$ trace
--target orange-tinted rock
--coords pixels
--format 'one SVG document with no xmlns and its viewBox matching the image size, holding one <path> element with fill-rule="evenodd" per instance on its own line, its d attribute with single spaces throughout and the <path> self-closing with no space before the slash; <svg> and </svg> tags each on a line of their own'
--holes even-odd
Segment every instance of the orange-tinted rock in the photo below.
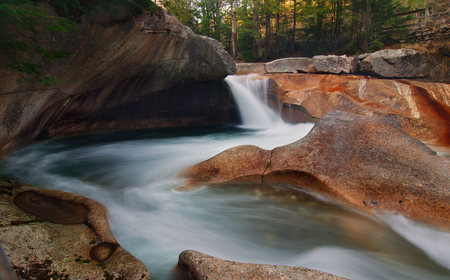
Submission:
<svg viewBox="0 0 450 280">
<path fill-rule="evenodd" d="M 26 212 L 33 214 L 41 218 L 43 218 L 52 222 L 63 224 L 81 224 L 87 221 L 88 209 L 82 204 L 76 203 L 70 200 L 59 199 L 55 197 L 42 194 L 35 191 L 25 191 L 18 194 L 14 199 L 14 204 Z"/>
<path fill-rule="evenodd" d="M 389 211 L 400 213 L 412 219 L 433 224 L 440 227 L 448 228 L 450 224 L 449 218 L 450 208 L 450 162 L 445 158 L 438 156 L 424 144 L 406 134 L 394 119 L 387 118 L 362 116 L 339 111 L 334 111 L 322 118 L 306 137 L 294 143 L 273 149 L 271 154 L 270 163 L 261 175 L 264 183 L 284 183 L 319 193 L 370 213 Z M 217 172 L 213 177 L 195 177 L 195 181 L 205 183 L 211 179 L 211 183 L 218 183 L 230 181 L 238 181 L 240 177 L 249 174 L 256 175 L 254 169 L 248 170 L 249 163 L 253 161 L 249 154 L 240 152 L 246 150 L 245 146 L 231 149 L 223 152 L 228 157 L 216 157 L 195 166 L 195 175 L 200 175 L 213 164 Z M 239 172 L 221 172 L 232 169 L 231 164 L 238 164 L 233 168 Z M 239 161 L 229 162 L 225 159 L 238 157 Z M 192 172 L 184 172 L 184 176 L 189 176 Z"/>
<path fill-rule="evenodd" d="M 229 149 L 208 160 L 193 166 L 183 171 L 179 176 L 189 178 L 189 181 L 184 188 L 195 185 L 206 183 L 210 184 L 233 181 L 253 183 L 262 183 L 262 175 L 269 164 L 270 156 L 270 151 L 263 150 L 255 146 L 247 145 Z"/>
<path fill-rule="evenodd" d="M 177 269 L 178 275 L 178 279 L 183 280 L 188 279 L 195 280 L 218 279 L 224 280 L 247 279 L 259 280 L 298 279 L 307 280 L 311 279 L 320 280 L 342 280 L 347 279 L 316 270 L 298 267 L 292 267 L 279 265 L 257 264 L 242 263 L 224 260 L 207 255 L 196 251 L 189 250 L 184 251 L 180 254 Z"/>
<path fill-rule="evenodd" d="M 269 78 L 276 82 L 278 91 L 277 96 L 281 103 L 300 106 L 313 117 L 319 119 L 335 109 L 363 115 L 371 115 L 390 116 L 396 118 L 408 134 L 422 141 L 433 143 L 439 145 L 450 145 L 450 84 L 433 83 L 405 80 L 397 80 L 379 79 L 360 76 L 347 75 L 343 76 L 311 74 L 275 74 L 258 76 Z M 283 115 L 288 115 L 289 111 L 284 111 Z"/>
</svg>

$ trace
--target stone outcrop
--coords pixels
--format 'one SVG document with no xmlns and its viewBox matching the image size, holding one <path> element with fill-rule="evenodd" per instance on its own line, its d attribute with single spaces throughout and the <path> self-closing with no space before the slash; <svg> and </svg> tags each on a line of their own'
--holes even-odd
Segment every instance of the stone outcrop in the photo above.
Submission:
<svg viewBox="0 0 450 280">
<path fill-rule="evenodd" d="M 99 203 L 78 195 L 57 191 L 41 189 L 5 179 L 0 179 L 0 240 L 14 270 L 20 279 L 150 279 L 149 272 L 143 264 L 120 246 L 111 232 L 108 222 L 106 209 Z"/>
<path fill-rule="evenodd" d="M 287 58 L 279 59 L 269 62 L 265 63 L 265 72 L 270 73 L 292 73 L 305 72 L 303 73 L 318 72 L 314 67 L 313 63 L 313 59 L 309 58 L 301 57 L 297 57 L 295 58 Z"/>
<path fill-rule="evenodd" d="M 400 80 L 378 79 L 365 76 L 347 75 L 291 74 L 267 74 L 254 77 L 259 79 L 266 78 L 271 79 L 269 94 L 274 95 L 268 98 L 276 100 L 283 105 L 276 104 L 275 108 L 282 108 L 282 117 L 294 122 L 303 121 L 306 114 L 317 120 L 334 110 L 339 110 L 369 116 L 373 115 L 388 116 L 396 119 L 408 134 L 422 141 L 439 146 L 450 146 L 450 140 L 450 84 L 434 83 L 406 80 Z"/>
<path fill-rule="evenodd" d="M 315 270 L 297 267 L 293 267 L 277 265 L 255 264 L 242 263 L 224 260 L 217 258 L 195 251 L 190 250 L 180 253 L 177 269 L 178 274 L 178 279 L 190 279 L 195 280 L 218 279 L 227 280 L 242 279 L 265 280 L 297 279 L 302 280 L 316 279 L 319 280 L 334 280 L 347 279 L 341 277 Z"/>
<path fill-rule="evenodd" d="M 352 74 L 367 75 L 386 78 L 413 78 L 437 82 L 450 82 L 450 60 L 444 49 L 437 53 L 432 51 L 421 51 L 405 48 L 400 49 L 386 49 L 372 53 L 368 53 L 354 56 L 320 55 L 312 57 L 314 58 L 299 57 L 284 58 L 265 63 L 237 63 L 237 74 L 247 74 L 251 73 L 262 74 L 291 73 L 312 73 L 335 74 Z"/>
<path fill-rule="evenodd" d="M 236 70 L 234 62 L 218 41 L 203 36 L 197 35 L 188 28 L 178 23 L 174 16 L 168 15 L 161 7 L 152 12 L 142 11 L 138 14 L 128 11 L 129 7 L 114 7 L 120 13 L 83 16 L 73 30 L 68 34 L 42 33 L 41 42 L 51 42 L 53 48 L 60 49 L 70 52 L 71 56 L 48 63 L 43 67 L 48 75 L 61 82 L 49 88 L 29 82 L 19 83 L 17 73 L 0 66 L 0 75 L 2 79 L 0 86 L 0 156 L 14 148 L 39 138 L 48 138 L 99 130 L 126 129 L 134 129 L 164 126 L 179 126 L 197 124 L 217 124 L 232 121 L 235 115 L 233 102 L 221 80 Z M 6 59 L 0 59 L 1 63 L 6 63 Z"/>
<path fill-rule="evenodd" d="M 427 77 L 429 70 L 427 54 L 410 49 L 387 49 L 385 50 L 381 50 L 370 54 L 360 62 L 360 72 L 387 78 L 408 78 Z"/>
<path fill-rule="evenodd" d="M 316 70 L 315 72 L 323 73 L 342 74 L 346 74 L 353 73 L 352 69 L 352 65 L 353 59 L 352 57 L 331 55 L 319 55 L 312 58 L 312 62 Z M 308 71 L 303 71 L 306 72 Z"/>
<path fill-rule="evenodd" d="M 398 212 L 410 218 L 445 228 L 450 225 L 448 218 L 450 194 L 450 162 L 445 158 L 440 157 L 422 143 L 407 135 L 394 119 L 386 118 L 362 116 L 334 110 L 321 119 L 306 137 L 294 143 L 276 148 L 270 152 L 270 158 L 265 162 L 253 162 L 253 158 L 248 156 L 248 146 L 236 147 L 223 152 L 219 156 L 193 166 L 180 173 L 181 177 L 187 178 L 187 186 L 212 183 L 237 182 L 243 173 L 247 182 L 287 184 L 320 193 L 326 196 L 370 213 L 385 212 Z M 216 179 L 211 182 L 211 178 L 202 174 L 209 174 L 209 170 L 214 170 Z M 256 148 L 252 148 L 252 154 L 257 153 Z M 268 151 L 260 150 L 261 155 Z M 234 172 L 238 169 L 239 173 Z"/>
</svg>

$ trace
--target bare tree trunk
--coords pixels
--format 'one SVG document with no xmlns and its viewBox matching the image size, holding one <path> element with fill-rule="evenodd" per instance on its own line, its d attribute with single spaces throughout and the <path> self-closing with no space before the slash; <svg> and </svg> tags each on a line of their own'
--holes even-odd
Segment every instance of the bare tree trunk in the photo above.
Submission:
<svg viewBox="0 0 450 280">
<path fill-rule="evenodd" d="M 272 39 L 271 20 L 271 15 L 268 11 L 266 14 L 266 39 L 266 50 L 264 59 L 266 60 L 271 56 L 272 50 Z"/>
<path fill-rule="evenodd" d="M 292 46 L 295 46 L 296 32 L 296 7 L 297 5 L 296 0 L 294 0 L 293 3 L 293 29 L 292 42 Z"/>
<path fill-rule="evenodd" d="M 231 17 L 232 27 L 232 56 L 235 58 L 239 57 L 238 56 L 237 37 L 237 18 L 236 20 L 237 14 L 237 0 L 234 0 L 234 4 Z"/>
</svg>

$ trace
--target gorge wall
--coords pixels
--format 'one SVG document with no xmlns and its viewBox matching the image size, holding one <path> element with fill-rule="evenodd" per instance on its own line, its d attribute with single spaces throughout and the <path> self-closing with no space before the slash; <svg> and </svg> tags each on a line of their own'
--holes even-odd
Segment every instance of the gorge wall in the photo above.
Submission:
<svg viewBox="0 0 450 280">
<path fill-rule="evenodd" d="M 27 81 L 19 82 L 19 74 L 2 66 L 0 72 L 2 79 L 0 86 L 0 156 L 3 156 L 15 148 L 29 143 L 37 139 L 44 139 L 100 130 L 134 129 L 171 126 L 218 124 L 233 121 L 235 117 L 233 101 L 221 80 L 226 76 L 235 72 L 236 68 L 233 60 L 217 41 L 194 33 L 160 8 L 156 6 L 155 11 L 141 11 L 136 14 L 136 8 L 127 3 L 115 8 L 120 12 L 112 14 L 107 11 L 101 11 L 94 15 L 80 17 L 79 22 L 68 34 L 43 31 L 40 40 L 56 49 L 62 49 L 71 53 L 69 57 L 57 60 L 44 65 L 45 73 L 59 81 L 56 85 L 49 87 Z M 6 63 L 7 59 L 1 58 L 2 64 Z"/>
</svg>

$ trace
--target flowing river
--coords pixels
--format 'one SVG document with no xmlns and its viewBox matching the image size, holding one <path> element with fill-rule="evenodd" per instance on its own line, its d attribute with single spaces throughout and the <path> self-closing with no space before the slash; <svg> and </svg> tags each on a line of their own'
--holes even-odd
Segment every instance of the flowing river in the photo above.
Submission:
<svg viewBox="0 0 450 280">
<path fill-rule="evenodd" d="M 109 211 L 111 227 L 119 243 L 148 266 L 153 279 L 174 279 L 173 270 L 180 252 L 187 249 L 193 249 L 218 257 L 241 262 L 279 264 L 312 268 L 354 279 L 450 279 L 450 234 L 438 231 L 394 215 L 370 217 L 313 194 L 300 192 L 283 185 L 262 186 L 252 185 L 209 187 L 204 186 L 188 191 L 177 190 L 184 182 L 175 176 L 182 169 L 206 159 L 228 148 L 243 144 L 252 144 L 267 149 L 293 142 L 305 136 L 314 124 L 288 124 L 283 122 L 278 115 L 264 104 L 267 81 L 243 77 L 229 76 L 227 81 L 240 108 L 243 125 L 209 128 L 169 129 L 125 132 L 96 133 L 34 144 L 12 154 L 0 162 L 0 175 L 16 179 L 26 183 L 81 194 L 105 204 Z"/>
</svg>

